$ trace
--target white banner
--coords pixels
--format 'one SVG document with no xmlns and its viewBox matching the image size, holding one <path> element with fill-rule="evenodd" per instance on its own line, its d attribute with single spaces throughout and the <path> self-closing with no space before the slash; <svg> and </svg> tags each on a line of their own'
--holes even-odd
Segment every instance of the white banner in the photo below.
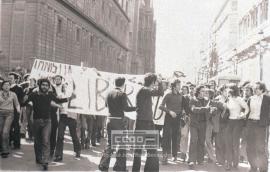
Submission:
<svg viewBox="0 0 270 172">
<path fill-rule="evenodd" d="M 129 102 L 132 106 L 136 106 L 136 95 L 139 90 L 142 86 L 138 84 L 139 82 L 143 83 L 143 75 L 135 75 L 119 74 L 104 72 L 100 72 L 93 68 L 89 68 L 72 65 L 57 63 L 54 62 L 36 59 L 34 62 L 31 72 L 31 78 L 40 79 L 38 78 L 47 77 L 51 78 L 58 74 L 64 77 L 65 80 L 68 84 L 68 91 L 71 96 L 72 91 L 76 94 L 76 98 L 70 102 L 69 101 L 68 112 L 92 115 L 101 115 L 106 116 L 108 115 L 108 111 L 105 105 L 105 99 L 108 92 L 109 91 L 114 88 L 114 79 L 119 76 L 122 76 L 126 78 L 126 84 L 125 91 L 128 97 Z M 132 119 L 136 120 L 136 113 L 134 112 L 132 113 L 126 113 L 126 117 L 127 116 Z"/>
</svg>

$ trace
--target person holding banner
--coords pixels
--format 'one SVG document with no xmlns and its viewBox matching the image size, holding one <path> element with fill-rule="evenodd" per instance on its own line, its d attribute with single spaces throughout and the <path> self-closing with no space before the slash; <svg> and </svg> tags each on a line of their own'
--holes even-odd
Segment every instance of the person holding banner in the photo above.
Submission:
<svg viewBox="0 0 270 172">
<path fill-rule="evenodd" d="M 144 87 L 141 88 L 137 94 L 136 99 L 137 113 L 137 117 L 135 127 L 135 131 L 138 130 L 155 130 L 155 128 L 153 120 L 152 99 L 153 96 L 163 96 L 164 92 L 162 86 L 162 80 L 152 73 L 147 73 L 144 78 Z M 147 159 L 145 164 L 144 171 L 159 171 L 159 160 L 157 154 L 157 150 L 155 149 L 148 149 L 147 152 Z M 140 171 L 141 163 L 141 159 L 142 149 L 135 149 L 134 154 L 133 166 L 132 171 L 136 172 Z M 158 88 L 153 88 L 157 80 L 158 84 Z"/>
<path fill-rule="evenodd" d="M 52 107 L 51 110 L 51 128 L 50 145 L 50 158 L 52 159 L 54 155 L 57 141 L 57 137 L 58 121 L 57 114 L 58 116 L 58 108 L 56 107 Z M 55 75 L 52 79 L 51 84 L 51 88 L 50 91 L 54 93 L 57 97 L 58 96 L 62 94 L 63 85 L 62 83 L 64 79 L 63 76 L 59 75 Z M 53 86 L 52 84 L 53 82 L 54 84 Z"/>
<path fill-rule="evenodd" d="M 178 79 L 174 79 L 171 83 L 171 90 L 165 95 L 161 104 L 159 108 L 164 111 L 166 112 L 165 120 L 164 124 L 163 141 L 163 163 L 167 165 L 168 159 L 168 154 L 172 153 L 174 159 L 172 160 L 177 161 L 178 143 L 178 136 L 180 136 L 179 130 L 180 124 L 180 119 L 182 116 L 182 111 L 185 110 L 186 114 L 189 114 L 188 109 L 188 103 L 180 91 L 181 87 L 181 81 Z"/>
<path fill-rule="evenodd" d="M 44 170 L 48 170 L 48 165 L 50 153 L 50 145 L 51 123 L 51 110 L 52 106 L 60 108 L 63 107 L 55 103 L 62 103 L 67 102 L 76 97 L 73 93 L 71 96 L 72 97 L 59 99 L 54 94 L 49 91 L 50 85 L 51 84 L 49 80 L 44 78 L 45 79 L 40 79 L 38 83 L 39 88 L 38 91 L 31 93 L 28 97 L 27 94 L 24 98 L 24 104 L 26 104 L 31 101 L 33 104 L 34 134 L 34 147 L 36 159 L 36 163 L 40 164 L 42 165 Z"/>
<path fill-rule="evenodd" d="M 76 132 L 77 121 L 76 123 L 77 114 L 69 112 L 67 112 L 68 103 L 62 103 L 63 108 L 60 108 L 59 111 L 60 117 L 58 129 L 58 134 L 54 161 L 57 162 L 58 162 L 62 161 L 63 157 L 64 138 L 66 127 L 67 125 L 69 128 L 69 130 L 72 140 L 74 151 L 76 154 L 76 158 L 80 158 L 81 145 L 80 144 L 79 139 Z M 67 93 L 66 90 L 67 84 L 63 84 L 62 90 L 62 94 L 58 94 L 58 96 L 62 98 L 67 97 Z"/>
<path fill-rule="evenodd" d="M 107 105 L 109 111 L 109 115 L 107 121 L 107 127 L 108 143 L 106 149 L 105 149 L 99 164 L 98 168 L 102 171 L 108 171 L 111 156 L 114 151 L 111 146 L 112 140 L 111 141 L 111 136 L 112 130 L 125 130 L 124 113 L 124 112 L 128 112 L 135 111 L 137 107 L 131 107 L 128 105 L 127 96 L 125 92 L 123 92 L 123 90 L 125 86 L 125 78 L 121 77 L 117 77 L 115 80 L 115 84 L 116 88 L 109 92 L 106 98 L 106 107 Z M 126 150 L 122 149 L 119 149 L 116 155 L 116 162 L 113 168 L 114 171 L 127 171 L 126 166 Z"/>
</svg>

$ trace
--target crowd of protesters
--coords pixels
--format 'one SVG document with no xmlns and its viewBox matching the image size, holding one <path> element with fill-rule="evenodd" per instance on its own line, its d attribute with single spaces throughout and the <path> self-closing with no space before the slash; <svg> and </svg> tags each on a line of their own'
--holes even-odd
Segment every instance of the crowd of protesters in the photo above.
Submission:
<svg viewBox="0 0 270 172">
<path fill-rule="evenodd" d="M 125 86 L 125 78 L 119 77 L 115 79 L 115 89 L 111 90 L 106 98 L 106 105 L 109 110 L 107 117 L 71 113 L 67 111 L 69 101 L 77 97 L 74 93 L 67 94 L 67 84 L 62 76 L 57 75 L 50 79 L 41 78 L 37 81 L 28 74 L 22 76 L 15 72 L 10 72 L 6 79 L 1 78 L 0 105 L 0 149 L 2 158 L 8 158 L 11 149 L 21 149 L 21 137 L 30 142 L 34 141 L 35 162 L 41 165 L 44 170 L 48 170 L 48 163 L 52 160 L 58 162 L 63 160 L 64 137 L 66 126 L 68 126 L 74 149 L 75 157 L 79 158 L 82 149 L 89 149 L 91 145 L 95 146 L 104 134 L 105 120 L 107 120 L 106 130 L 108 143 L 101 158 L 98 168 L 102 171 L 108 171 L 111 156 L 114 151 L 111 144 L 111 134 L 113 130 L 127 130 L 125 112 L 136 111 L 137 115 L 134 126 L 129 128 L 136 130 L 157 130 L 162 133 L 160 137 L 163 158 L 159 158 L 157 149 L 148 149 L 144 171 L 159 171 L 159 159 L 163 165 L 167 165 L 170 158 L 174 161 L 186 161 L 191 170 L 197 166 L 206 163 L 214 163 L 218 166 L 223 166 L 226 170 L 237 169 L 240 162 L 250 163 L 250 172 L 266 172 L 268 168 L 268 128 L 270 121 L 270 99 L 265 84 L 261 82 L 252 83 L 247 81 L 242 85 L 231 84 L 223 85 L 218 88 L 214 81 L 201 85 L 195 85 L 189 82 L 183 84 L 180 79 L 175 78 L 170 81 L 165 80 L 152 73 L 145 74 L 143 86 L 137 94 L 135 107 L 130 106 L 124 90 Z M 116 162 L 113 171 L 127 171 L 126 162 L 126 149 L 118 149 L 116 156 Z M 140 171 L 142 150 L 135 148 L 132 171 Z M 152 98 L 158 96 L 161 100 L 154 110 Z M 164 118 L 164 124 L 154 123 L 156 115 Z"/>
<path fill-rule="evenodd" d="M 160 159 L 163 165 L 167 165 L 170 156 L 174 162 L 179 160 L 187 162 L 189 168 L 193 169 L 198 165 L 202 165 L 206 163 L 214 163 L 218 166 L 223 166 L 225 170 L 229 171 L 238 169 L 239 162 L 249 163 L 250 167 L 250 172 L 268 172 L 268 130 L 270 114 L 270 97 L 267 92 L 265 84 L 261 82 L 252 83 L 246 82 L 240 86 L 236 84 L 230 83 L 223 85 L 218 88 L 214 80 L 204 85 L 195 85 L 189 82 L 182 85 L 181 80 L 177 79 L 173 79 L 169 82 L 163 81 L 154 74 L 146 74 L 144 80 L 143 86 L 138 93 L 136 99 L 136 107 L 129 107 L 127 101 L 127 96 L 123 91 L 125 78 L 116 78 L 116 88 L 110 92 L 107 98 L 107 103 L 109 110 L 109 122 L 107 126 L 108 133 L 114 130 L 124 130 L 124 112 L 136 109 L 137 115 L 134 130 L 154 130 L 163 131 L 161 137 L 162 159 Z M 144 167 L 144 171 L 159 171 L 159 159 L 157 150 L 153 149 L 147 149 L 147 159 Z M 110 157 L 114 151 L 111 147 L 111 135 L 109 133 L 108 137 L 108 144 L 100 161 L 99 168 L 102 171 L 107 171 L 109 167 Z M 118 150 L 116 157 L 116 162 L 113 169 L 115 171 L 127 171 L 126 166 L 125 150 Z M 133 163 L 132 171 L 140 171 L 142 149 L 135 149 Z M 161 96 L 162 100 L 158 107 L 159 111 L 152 106 L 152 97 Z M 164 124 L 154 124 L 156 113 L 160 113 L 159 118 L 164 115 Z"/>
<path fill-rule="evenodd" d="M 62 76 L 57 75 L 52 78 L 43 78 L 36 80 L 27 73 L 23 76 L 17 72 L 9 72 L 5 78 L 1 76 L 0 81 L 1 88 L 0 91 L 0 150 L 2 158 L 8 158 L 11 150 L 16 150 L 21 149 L 21 139 L 25 138 L 27 142 L 34 142 L 34 148 L 36 163 L 41 165 L 44 170 L 48 170 L 48 164 L 51 160 L 58 162 L 63 160 L 63 156 L 64 136 L 66 127 L 68 125 L 74 148 L 75 157 L 79 159 L 80 155 L 81 149 L 90 149 L 90 140 L 92 146 L 96 146 L 96 143 L 101 141 L 100 140 L 103 135 L 102 130 L 105 117 L 99 117 L 92 115 L 86 115 L 69 113 L 67 112 L 68 102 L 77 96 L 73 93 L 69 97 L 66 90 L 67 84 Z"/>
</svg>

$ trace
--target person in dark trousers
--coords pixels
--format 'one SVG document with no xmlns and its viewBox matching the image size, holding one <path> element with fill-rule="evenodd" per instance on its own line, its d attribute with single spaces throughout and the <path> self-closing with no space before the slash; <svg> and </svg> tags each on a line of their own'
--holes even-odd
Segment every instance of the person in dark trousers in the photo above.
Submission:
<svg viewBox="0 0 270 172">
<path fill-rule="evenodd" d="M 216 134 L 215 141 L 215 145 L 216 161 L 217 159 L 216 165 L 221 166 L 225 164 L 225 155 L 226 151 L 225 147 L 226 137 L 226 131 L 228 120 L 225 116 L 229 116 L 224 114 L 229 112 L 226 111 L 226 109 L 223 109 L 223 111 L 216 115 L 220 116 L 219 117 L 219 125 L 218 130 Z M 227 100 L 227 96 L 226 85 L 222 86 L 217 90 L 220 92 L 220 95 L 215 98 L 215 100 L 224 105 Z"/>
<path fill-rule="evenodd" d="M 58 116 L 57 118 L 58 112 L 57 114 L 58 108 L 56 107 L 52 107 L 51 110 L 51 128 L 50 145 L 50 157 L 51 159 L 54 155 L 56 146 L 57 135 L 58 123 Z M 56 85 L 51 85 L 50 91 L 57 96 L 59 95 L 57 94 L 61 94 L 62 90 L 62 83 L 64 78 L 60 75 L 55 75 L 57 76 L 54 76 L 53 80 L 55 84 Z"/>
<path fill-rule="evenodd" d="M 19 112 L 15 110 L 14 113 L 14 118 L 11 126 L 10 133 L 10 143 L 14 142 L 13 143 L 14 149 L 20 149 L 21 145 L 21 137 L 19 119 L 20 121 L 20 116 L 21 112 L 19 110 Z M 18 82 L 20 75 L 14 72 L 10 72 L 8 76 L 8 79 L 11 85 L 10 91 L 14 92 L 17 96 L 18 100 L 20 104 L 21 106 L 22 104 L 22 103 L 24 95 L 23 89 L 18 85 Z"/>
<path fill-rule="evenodd" d="M 188 162 L 189 168 L 193 169 L 196 162 L 199 164 L 203 164 L 204 158 L 205 139 L 206 135 L 206 120 L 207 112 L 208 114 L 210 109 L 209 105 L 207 105 L 208 101 L 204 99 L 204 86 L 198 86 L 196 89 L 195 94 L 195 98 L 194 98 L 190 100 L 191 117 L 190 115 L 191 120 L 190 129 L 190 141 L 189 154 L 189 158 Z"/>
<path fill-rule="evenodd" d="M 0 147 L 2 150 L 1 154 L 2 158 L 7 158 L 10 150 L 9 149 L 9 135 L 10 129 L 13 119 L 14 115 L 13 113 L 16 108 L 16 111 L 20 111 L 20 107 L 16 94 L 10 91 L 10 85 L 9 81 L 3 81 L 1 85 L 0 98 Z"/>
<path fill-rule="evenodd" d="M 247 154 L 246 150 L 247 144 L 247 120 L 245 119 L 243 119 L 243 123 L 244 123 L 241 135 L 240 152 L 240 162 L 245 162 L 249 161 L 247 159 Z M 250 99 L 251 96 L 253 96 L 253 89 L 249 82 L 248 85 L 247 83 L 244 87 L 243 85 L 243 89 L 244 101 L 248 103 Z"/>
<path fill-rule="evenodd" d="M 187 157 L 188 147 L 189 138 L 190 120 L 190 114 L 187 114 L 185 111 L 183 115 L 183 116 L 180 121 L 180 134 L 181 132 L 179 139 L 179 147 L 181 154 L 180 152 L 180 157 L 183 162 L 185 162 Z M 184 85 L 182 88 L 182 93 L 186 100 L 189 107 L 190 97 L 189 90 L 190 90 L 188 85 Z M 190 110 L 189 111 L 190 113 Z"/>
<path fill-rule="evenodd" d="M 247 124 L 247 152 L 248 160 L 250 164 L 251 167 L 250 172 L 255 172 L 259 169 L 260 172 L 267 172 L 268 170 L 268 147 L 267 142 L 268 144 L 267 138 L 268 132 L 267 130 L 270 123 L 269 117 L 270 111 L 270 96 L 266 94 L 266 88 L 265 84 L 261 82 L 257 82 L 256 85 L 254 92 L 255 92 L 255 95 L 251 97 L 249 102 L 248 103 L 248 104 L 250 108 L 250 112 L 247 118 L 248 119 Z"/>
<path fill-rule="evenodd" d="M 236 169 L 238 168 L 239 158 L 240 135 L 241 135 L 243 124 L 243 119 L 245 119 L 249 111 L 249 109 L 246 102 L 240 97 L 239 96 L 239 88 L 235 85 L 234 84 L 228 87 L 228 100 L 226 104 L 226 108 L 228 109 L 229 113 L 229 119 L 228 124 L 226 130 L 226 149 L 225 156 L 227 161 L 225 167 L 225 169 L 229 171 L 232 167 Z"/>
<path fill-rule="evenodd" d="M 152 73 L 147 73 L 144 78 L 144 85 L 139 91 L 136 96 L 137 117 L 135 127 L 135 131 L 140 130 L 155 130 L 155 128 L 153 120 L 152 99 L 153 96 L 163 96 L 164 92 L 162 86 L 162 79 L 158 79 L 156 75 Z M 147 149 L 147 159 L 145 163 L 144 170 L 145 171 L 155 171 L 155 172 L 159 171 L 159 161 L 156 149 Z M 134 157 L 132 171 L 136 171 L 136 172 L 140 171 L 142 149 L 135 149 L 134 153 Z M 158 88 L 154 88 L 156 81 L 158 84 Z"/>
<path fill-rule="evenodd" d="M 224 108 L 224 104 L 216 100 L 214 100 L 215 92 L 213 89 L 206 89 L 205 94 L 206 98 L 208 98 L 209 102 L 210 110 L 208 114 L 207 112 L 207 116 L 206 139 L 206 149 L 208 156 L 208 163 L 216 162 L 215 152 L 214 151 L 214 147 L 212 139 L 213 135 L 215 135 L 213 139 L 215 139 L 216 135 L 216 132 L 217 134 L 219 130 L 219 126 L 220 114 L 223 112 Z"/>
<path fill-rule="evenodd" d="M 124 112 L 129 112 L 134 111 L 137 109 L 135 107 L 131 107 L 128 105 L 127 96 L 125 92 L 123 92 L 123 91 L 125 84 L 125 78 L 121 77 L 119 77 L 115 79 L 115 84 L 116 88 L 109 92 L 106 98 L 106 105 L 109 111 L 109 114 L 107 124 L 107 129 L 108 141 L 106 149 L 104 151 L 98 167 L 100 171 L 108 171 L 109 166 L 112 153 L 115 151 L 111 146 L 111 142 L 112 142 L 111 138 L 111 134 L 113 130 L 125 130 L 124 116 Z M 113 168 L 114 171 L 127 171 L 126 166 L 126 150 L 121 148 L 117 151 L 116 156 L 116 162 Z"/>
<path fill-rule="evenodd" d="M 162 102 L 159 108 L 164 111 L 166 112 L 165 120 L 163 130 L 163 164 L 167 164 L 168 159 L 168 155 L 172 153 L 173 159 L 174 157 L 173 161 L 177 161 L 178 143 L 178 137 L 180 137 L 179 129 L 180 127 L 180 119 L 182 116 L 182 112 L 184 109 L 187 115 L 188 113 L 188 104 L 185 98 L 180 92 L 181 86 L 181 81 L 178 79 L 176 79 L 172 81 L 171 86 L 171 91 L 167 93 L 164 97 Z"/>
<path fill-rule="evenodd" d="M 92 146 L 96 146 L 96 129 L 97 131 L 96 116 L 94 115 L 89 115 L 81 114 L 81 120 L 82 124 L 81 131 L 81 145 L 82 149 L 90 149 L 90 141 Z M 87 134 L 85 134 L 86 132 L 87 130 Z"/>
<path fill-rule="evenodd" d="M 74 151 L 76 154 L 76 158 L 79 158 L 81 149 L 79 139 L 76 132 L 76 126 L 77 126 L 76 122 L 77 114 L 67 112 L 68 103 L 62 103 L 63 108 L 59 109 L 60 118 L 59 123 L 58 130 L 58 134 L 56 147 L 55 156 L 55 162 L 59 162 L 63 160 L 63 152 L 64 142 L 64 138 L 66 127 L 67 125 L 72 139 Z M 66 89 L 67 85 L 65 84 L 63 84 L 62 94 L 57 95 L 61 98 L 63 98 L 67 97 L 67 94 Z"/>
<path fill-rule="evenodd" d="M 31 103 L 28 103 L 25 108 L 26 108 L 26 114 L 27 122 L 28 138 L 26 138 L 30 141 L 33 141 L 33 118 L 32 120 L 33 116 L 33 108 Z M 29 87 L 24 90 L 25 94 L 26 95 L 30 95 L 37 86 L 36 83 L 36 79 L 32 78 L 30 78 L 30 82 Z"/>
<path fill-rule="evenodd" d="M 50 153 L 50 143 L 49 138 L 50 140 L 51 126 L 51 110 L 52 106 L 60 108 L 62 107 L 55 103 L 62 103 L 67 102 L 74 98 L 75 96 L 73 93 L 71 97 L 67 98 L 60 99 L 55 96 L 52 92 L 49 92 L 50 85 L 50 81 L 49 80 L 44 78 L 45 79 L 40 79 L 38 83 L 39 89 L 38 91 L 34 92 L 28 96 L 25 96 L 24 100 L 24 104 L 26 104 L 31 101 L 33 104 L 33 114 L 34 124 L 33 122 L 34 130 L 34 147 L 36 159 L 36 163 L 40 164 L 42 165 L 44 170 L 48 170 L 48 165 Z"/>
</svg>

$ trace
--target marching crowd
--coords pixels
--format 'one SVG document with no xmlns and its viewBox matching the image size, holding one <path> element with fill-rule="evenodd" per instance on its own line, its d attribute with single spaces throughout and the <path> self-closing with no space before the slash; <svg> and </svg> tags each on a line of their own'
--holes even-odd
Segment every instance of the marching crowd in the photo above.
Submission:
<svg viewBox="0 0 270 172">
<path fill-rule="evenodd" d="M 270 121 L 270 99 L 265 84 L 261 82 L 252 83 L 246 82 L 240 86 L 232 83 L 218 87 L 214 81 L 201 85 L 195 85 L 189 82 L 184 85 L 177 77 L 169 82 L 152 73 L 145 74 L 143 86 L 136 95 L 136 105 L 132 108 L 124 91 L 125 85 L 125 78 L 119 77 L 115 79 L 115 88 L 109 92 L 106 98 L 106 103 L 109 113 L 107 117 L 91 115 L 84 115 L 67 112 L 70 102 L 76 95 L 67 93 L 67 84 L 62 76 L 58 75 L 49 79 L 42 78 L 37 81 L 27 73 L 22 77 L 17 73 L 11 71 L 6 79 L 0 78 L 1 87 L 0 94 L 0 149 L 2 158 L 8 158 L 11 149 L 21 149 L 20 138 L 25 138 L 30 142 L 34 141 L 35 162 L 41 165 L 44 170 L 48 170 L 48 163 L 52 160 L 58 162 L 63 160 L 64 137 L 66 126 L 68 126 L 76 158 L 80 158 L 81 149 L 89 149 L 90 145 L 95 146 L 104 134 L 104 124 L 106 120 L 107 145 L 100 160 L 98 168 L 102 171 L 108 171 L 111 157 L 113 153 L 111 135 L 113 130 L 127 130 L 127 118 L 124 116 L 125 112 L 136 111 L 137 115 L 134 125 L 129 126 L 129 129 L 140 130 L 159 130 L 162 152 L 162 164 L 167 166 L 169 157 L 174 161 L 180 160 L 187 161 L 188 166 L 192 169 L 197 165 L 203 165 L 207 159 L 207 163 L 214 163 L 219 166 L 223 166 L 226 170 L 237 169 L 239 162 L 250 163 L 250 172 L 268 172 L 268 128 Z M 144 171 L 159 171 L 159 158 L 157 149 L 148 149 Z M 127 171 L 126 164 L 126 149 L 118 149 L 116 155 L 116 162 L 113 168 L 114 171 Z M 134 156 L 132 170 L 140 172 L 142 149 L 136 149 L 132 152 Z M 153 110 L 153 96 L 162 99 Z M 158 124 L 153 121 L 164 116 L 164 124 Z M 179 158 L 177 152 L 181 152 Z"/>
</svg>

